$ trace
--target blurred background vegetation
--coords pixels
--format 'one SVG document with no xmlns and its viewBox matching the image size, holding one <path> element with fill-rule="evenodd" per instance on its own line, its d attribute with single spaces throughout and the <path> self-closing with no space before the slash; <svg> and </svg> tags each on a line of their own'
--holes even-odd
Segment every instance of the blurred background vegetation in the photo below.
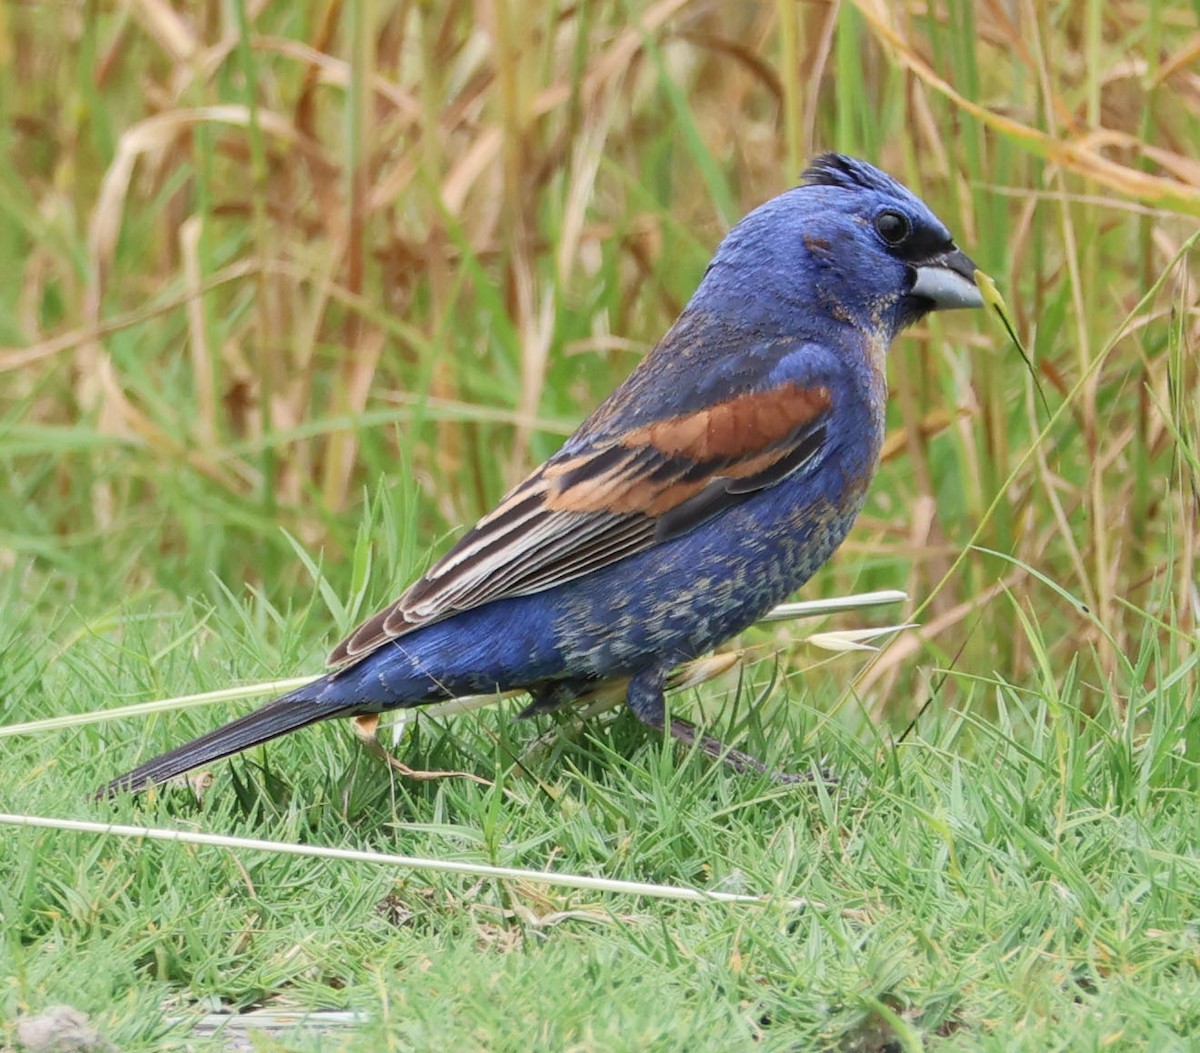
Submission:
<svg viewBox="0 0 1200 1053">
<path fill-rule="evenodd" d="M 1178 255 L 1200 212 L 1200 46 L 1194 7 L 1135 3 L 978 3 L 448 2 L 193 3 L 134 1 L 0 6 L 0 563 L 44 639 L 114 613 L 119 620 L 214 593 L 213 575 L 238 595 L 246 584 L 280 605 L 313 587 L 284 530 L 323 558 L 334 591 L 348 592 L 359 505 L 377 487 L 404 491 L 405 538 L 379 541 L 389 555 L 368 586 L 368 604 L 384 600 L 544 455 L 631 369 L 685 303 L 720 235 L 748 208 L 793 184 L 810 154 L 832 148 L 874 160 L 923 194 L 1005 293 L 1056 418 L 1054 424 L 1002 330 L 976 314 L 933 319 L 895 348 L 886 465 L 862 522 L 809 594 L 901 586 L 922 609 L 923 631 L 899 642 L 858 683 L 873 712 L 914 710 L 935 664 L 1022 682 L 1039 661 L 1023 624 L 1032 615 L 1056 669 L 1080 660 L 1096 692 L 1143 633 L 1197 625 L 1195 254 Z"/>
</svg>

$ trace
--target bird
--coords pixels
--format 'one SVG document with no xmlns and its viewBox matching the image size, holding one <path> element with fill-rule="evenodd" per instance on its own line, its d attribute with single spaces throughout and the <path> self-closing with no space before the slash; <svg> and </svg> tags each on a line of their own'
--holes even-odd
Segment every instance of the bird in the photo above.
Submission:
<svg viewBox="0 0 1200 1053">
<path fill-rule="evenodd" d="M 559 449 L 510 491 L 394 602 L 364 622 L 333 650 L 327 674 L 111 780 L 96 796 L 143 789 L 317 722 L 344 716 L 369 721 L 381 714 L 474 693 L 526 691 L 530 698 L 520 717 L 555 710 L 606 685 L 625 685 L 625 702 L 642 723 L 743 771 L 793 779 L 667 712 L 665 693 L 671 671 L 739 633 L 805 583 L 835 553 L 860 511 L 879 460 L 885 427 L 886 353 L 897 334 L 933 311 L 983 306 L 973 264 L 929 207 L 901 183 L 866 161 L 828 152 L 813 158 L 796 185 L 749 212 L 720 242 L 692 298 L 665 335 Z"/>
</svg>

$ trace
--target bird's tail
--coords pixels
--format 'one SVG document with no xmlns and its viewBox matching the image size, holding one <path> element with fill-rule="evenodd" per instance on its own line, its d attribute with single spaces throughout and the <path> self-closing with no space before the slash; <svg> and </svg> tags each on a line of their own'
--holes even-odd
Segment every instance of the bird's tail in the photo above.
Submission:
<svg viewBox="0 0 1200 1053">
<path fill-rule="evenodd" d="M 218 760 L 311 724 L 340 715 L 348 715 L 352 710 L 323 698 L 321 688 L 327 681 L 323 678 L 268 703 L 257 710 L 152 759 L 111 781 L 97 792 L 96 798 L 104 798 L 123 790 L 137 792 L 153 784 L 162 783 L 203 764 Z"/>
</svg>

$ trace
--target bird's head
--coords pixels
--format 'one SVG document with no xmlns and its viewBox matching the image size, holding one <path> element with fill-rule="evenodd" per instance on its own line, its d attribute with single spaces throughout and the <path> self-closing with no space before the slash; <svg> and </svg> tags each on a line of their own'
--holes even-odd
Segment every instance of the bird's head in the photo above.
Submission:
<svg viewBox="0 0 1200 1053">
<path fill-rule="evenodd" d="M 811 327 L 814 312 L 831 325 L 847 324 L 887 344 L 902 329 L 935 310 L 983 306 L 973 275 L 976 266 L 955 244 L 948 229 L 921 200 L 894 179 L 865 162 L 837 154 L 818 156 L 804 173 L 802 184 L 759 207 L 733 228 L 719 248 L 699 293 L 712 298 L 711 307 L 727 310 L 737 302 L 763 326 L 785 325 L 805 314 L 805 327 Z"/>
</svg>

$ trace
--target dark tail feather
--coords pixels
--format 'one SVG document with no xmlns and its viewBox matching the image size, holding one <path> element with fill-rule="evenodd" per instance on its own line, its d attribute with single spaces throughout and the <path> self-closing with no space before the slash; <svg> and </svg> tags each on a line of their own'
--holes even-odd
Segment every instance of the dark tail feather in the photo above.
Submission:
<svg viewBox="0 0 1200 1053">
<path fill-rule="evenodd" d="M 146 762 L 113 780 L 97 792 L 96 798 L 104 798 L 123 790 L 137 792 L 152 784 L 162 783 L 201 765 L 232 755 L 290 732 L 331 717 L 348 715 L 350 711 L 319 697 L 319 691 L 314 695 L 313 688 L 324 682 L 317 681 L 268 703 L 259 709 Z"/>
</svg>

